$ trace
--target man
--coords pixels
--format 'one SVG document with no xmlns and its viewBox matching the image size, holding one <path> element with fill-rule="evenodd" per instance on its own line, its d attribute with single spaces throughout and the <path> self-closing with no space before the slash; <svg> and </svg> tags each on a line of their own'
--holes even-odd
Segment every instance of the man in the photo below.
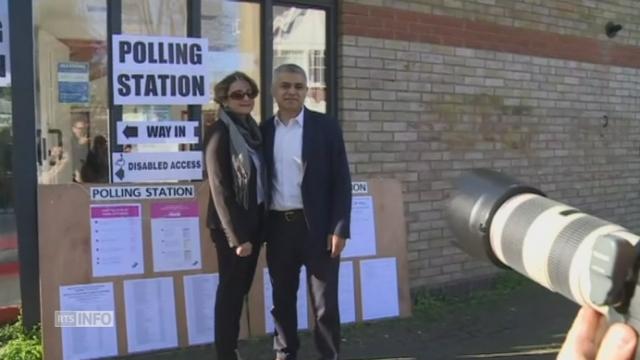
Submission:
<svg viewBox="0 0 640 360">
<path fill-rule="evenodd" d="M 73 135 L 71 139 L 72 176 L 73 182 L 82 182 L 81 174 L 81 170 L 86 161 L 88 155 L 90 144 L 88 133 L 89 124 L 87 118 L 82 114 L 72 114 L 72 131 Z"/>
<path fill-rule="evenodd" d="M 336 120 L 323 114 L 308 110 L 303 106 L 307 91 L 307 78 L 303 69 L 293 64 L 283 64 L 274 71 L 273 95 L 278 105 L 278 114 L 262 123 L 267 171 L 270 181 L 270 210 L 267 228 L 267 259 L 273 290 L 273 315 L 275 327 L 274 346 L 277 360 L 295 360 L 299 346 L 296 305 L 301 265 L 306 267 L 312 306 L 315 318 L 314 338 L 321 359 L 332 360 L 338 359 L 340 339 L 340 324 L 338 306 L 338 275 L 341 252 L 349 235 L 351 203 L 351 180 L 341 130 Z"/>
</svg>

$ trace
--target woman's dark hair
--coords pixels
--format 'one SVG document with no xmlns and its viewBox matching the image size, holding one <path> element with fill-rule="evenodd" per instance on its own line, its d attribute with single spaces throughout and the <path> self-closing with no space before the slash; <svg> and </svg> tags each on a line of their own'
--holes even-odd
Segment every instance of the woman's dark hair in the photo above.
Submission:
<svg viewBox="0 0 640 360">
<path fill-rule="evenodd" d="M 246 74 L 239 71 L 237 71 L 230 74 L 225 77 L 219 82 L 214 86 L 214 101 L 219 104 L 222 105 L 224 101 L 228 97 L 229 89 L 234 82 L 240 80 L 246 81 L 250 86 L 251 90 L 255 95 L 259 95 L 259 90 L 256 82 L 250 77 Z"/>
<path fill-rule="evenodd" d="M 256 82 L 246 74 L 240 71 L 236 71 L 226 76 L 214 86 L 214 101 L 222 106 L 228 95 L 229 89 L 234 82 L 240 80 L 246 81 L 249 85 L 252 92 L 257 95 L 260 93 Z M 203 139 L 203 143 L 206 148 L 212 134 L 213 125 L 218 116 L 214 113 L 208 113 L 204 112 L 203 115 L 205 118 L 205 130 Z"/>
</svg>

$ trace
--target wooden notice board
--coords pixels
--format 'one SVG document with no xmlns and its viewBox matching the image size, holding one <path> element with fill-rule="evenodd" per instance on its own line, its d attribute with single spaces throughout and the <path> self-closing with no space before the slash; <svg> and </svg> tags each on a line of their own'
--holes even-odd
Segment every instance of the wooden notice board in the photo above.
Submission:
<svg viewBox="0 0 640 360">
<path fill-rule="evenodd" d="M 195 187 L 195 198 L 98 201 L 91 201 L 90 196 L 91 185 L 81 184 L 55 185 L 40 185 L 39 190 L 39 244 L 43 341 L 44 345 L 45 359 L 62 359 L 62 341 L 61 328 L 55 327 L 54 311 L 60 310 L 60 286 L 112 282 L 114 290 L 118 349 L 118 355 L 128 355 L 128 351 L 124 293 L 124 280 L 169 277 L 173 279 L 178 347 L 188 347 L 187 322 L 184 293 L 184 276 L 198 274 L 213 274 L 218 272 L 215 248 L 206 225 L 206 219 L 209 190 L 206 182 L 178 183 Z M 408 273 L 406 227 L 401 186 L 397 180 L 389 179 L 366 180 L 368 191 L 353 196 L 372 196 L 376 238 L 375 255 L 341 259 L 353 262 L 356 322 L 363 321 L 360 275 L 360 262 L 370 259 L 393 258 L 396 262 L 397 288 L 399 317 L 411 316 L 411 306 Z M 93 277 L 92 267 L 90 223 L 90 204 L 119 204 L 141 204 L 144 265 L 144 274 L 106 277 Z M 202 268 L 197 270 L 162 272 L 154 272 L 151 233 L 151 205 L 155 202 L 180 202 L 196 200 L 198 204 Z M 263 271 L 267 267 L 263 246 L 254 280 L 243 315 L 241 326 L 241 338 L 264 335 L 266 314 Z M 308 322 L 310 329 L 313 323 L 310 308 Z M 120 187 L 101 183 L 100 187 Z"/>
<path fill-rule="evenodd" d="M 401 185 L 399 181 L 392 179 L 373 179 L 366 181 L 368 192 L 362 193 L 354 193 L 353 197 L 372 195 L 374 208 L 376 243 L 376 254 L 371 256 L 345 258 L 341 260 L 353 262 L 356 314 L 356 322 L 363 322 L 362 303 L 362 294 L 360 280 L 360 264 L 363 260 L 387 258 L 396 258 L 397 273 L 399 316 L 406 317 L 411 315 L 411 305 L 408 270 L 406 224 L 404 216 L 403 198 Z M 251 291 L 249 296 L 250 332 L 251 336 L 264 335 L 266 331 L 265 304 L 263 286 L 264 279 L 262 269 L 267 268 L 264 251 L 261 255 Z M 313 321 L 310 307 L 307 312 L 309 316 L 308 320 L 309 328 L 312 328 Z"/>
<path fill-rule="evenodd" d="M 92 277 L 91 235 L 90 230 L 90 185 L 80 184 L 56 185 L 40 185 L 39 190 L 39 252 L 40 264 L 42 327 L 45 359 L 62 359 L 62 343 L 61 328 L 55 327 L 54 311 L 60 310 L 59 286 L 78 285 L 109 282 L 113 283 L 115 299 L 115 319 L 117 328 L 118 350 L 119 355 L 128 354 L 123 284 L 124 280 L 167 277 L 173 278 L 178 339 L 179 347 L 187 347 L 188 343 L 183 279 L 185 275 L 217 273 L 218 268 L 215 247 L 206 228 L 206 212 L 209 194 L 207 182 L 186 183 L 195 187 L 195 198 L 143 200 L 101 201 L 93 204 L 132 203 L 142 204 L 142 228 L 144 252 L 144 273 L 140 275 Z M 202 266 L 200 270 L 195 270 L 154 273 L 153 268 L 150 216 L 151 203 L 155 202 L 190 201 L 198 201 L 200 220 L 200 239 Z M 245 311 L 241 328 L 241 338 L 248 337 L 248 317 Z"/>
</svg>

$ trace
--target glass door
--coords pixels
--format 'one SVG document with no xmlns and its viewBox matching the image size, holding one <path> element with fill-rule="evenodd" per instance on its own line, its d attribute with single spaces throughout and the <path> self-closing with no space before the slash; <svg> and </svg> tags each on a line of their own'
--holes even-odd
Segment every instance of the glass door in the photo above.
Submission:
<svg viewBox="0 0 640 360">
<path fill-rule="evenodd" d="M 34 7 L 37 54 L 37 75 L 39 104 L 37 121 L 38 155 L 38 178 L 40 184 L 57 184 L 89 182 L 108 182 L 109 171 L 107 158 L 109 133 L 108 118 L 108 103 L 106 22 L 107 18 L 106 2 L 94 0 L 37 0 Z"/>
<path fill-rule="evenodd" d="M 14 212 L 13 167 L 12 160 L 14 149 L 14 144 L 12 130 L 12 107 L 11 84 L 10 76 L 7 76 L 7 67 L 9 63 L 7 59 L 8 52 L 3 51 L 3 55 L 0 56 L 0 189 L 0 308 L 7 306 L 20 304 L 20 295 L 18 271 L 18 259 L 15 210 Z M 7 1 L 0 1 L 0 46 L 7 50 L 9 46 L 8 24 L 3 20 L 8 19 Z"/>
</svg>

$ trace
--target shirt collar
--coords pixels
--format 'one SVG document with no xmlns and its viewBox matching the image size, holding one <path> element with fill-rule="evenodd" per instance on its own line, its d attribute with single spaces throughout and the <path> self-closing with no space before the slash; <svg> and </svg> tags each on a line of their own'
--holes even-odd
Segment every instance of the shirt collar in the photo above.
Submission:
<svg viewBox="0 0 640 360">
<path fill-rule="evenodd" d="M 304 122 L 304 118 L 305 108 L 303 105 L 303 107 L 299 114 L 290 121 L 290 124 L 292 121 L 294 125 L 297 124 L 301 127 L 303 127 Z M 280 119 L 277 113 L 275 116 L 275 125 L 278 126 L 284 126 L 284 124 Z"/>
</svg>

